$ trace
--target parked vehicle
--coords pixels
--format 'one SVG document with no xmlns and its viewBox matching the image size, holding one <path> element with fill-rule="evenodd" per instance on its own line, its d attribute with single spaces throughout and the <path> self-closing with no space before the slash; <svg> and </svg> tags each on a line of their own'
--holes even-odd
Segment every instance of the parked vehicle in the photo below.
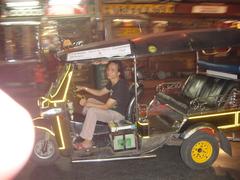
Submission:
<svg viewBox="0 0 240 180">
<path fill-rule="evenodd" d="M 224 132 L 228 131 L 239 130 L 240 126 L 240 103 L 239 62 L 233 67 L 238 70 L 230 73 L 212 70 L 210 65 L 206 66 L 211 70 L 199 72 L 200 68 L 207 68 L 202 66 L 197 68 L 197 72 L 189 77 L 183 85 L 178 82 L 170 82 L 162 83 L 157 86 L 157 91 L 155 96 L 148 106 L 148 115 L 143 115 L 138 102 L 141 86 L 138 86 L 136 65 L 139 58 L 184 52 L 195 52 L 197 60 L 200 63 L 200 58 L 199 53 L 208 50 L 212 51 L 217 48 L 231 47 L 235 48 L 240 46 L 240 30 L 234 29 L 202 29 L 200 30 L 192 30 L 169 32 L 144 36 L 137 38 L 131 39 L 107 41 L 95 43 L 58 52 L 58 56 L 65 64 L 64 68 L 45 96 L 39 98 L 38 103 L 41 112 L 41 116 L 34 119 L 36 131 L 36 139 L 32 157 L 38 164 L 47 164 L 52 163 L 60 156 L 69 157 L 73 163 L 82 162 L 99 162 L 117 160 L 140 159 L 156 157 L 154 151 L 163 146 L 172 144 L 181 146 L 180 152 L 182 159 L 187 166 L 194 169 L 202 169 L 210 167 L 217 158 L 220 148 L 228 154 L 232 154 L 230 142 L 225 136 Z M 126 115 L 126 119 L 118 124 L 110 123 L 106 125 L 99 124 L 96 129 L 95 141 L 96 147 L 87 152 L 75 151 L 72 144 L 79 134 L 82 122 L 75 118 L 73 102 L 76 97 L 74 94 L 74 85 L 72 80 L 75 72 L 76 63 L 91 63 L 97 61 L 114 60 L 131 60 L 134 65 L 134 95 L 131 100 L 128 113 L 135 115 L 131 116 Z M 227 69 L 224 67 L 220 69 Z"/>
</svg>

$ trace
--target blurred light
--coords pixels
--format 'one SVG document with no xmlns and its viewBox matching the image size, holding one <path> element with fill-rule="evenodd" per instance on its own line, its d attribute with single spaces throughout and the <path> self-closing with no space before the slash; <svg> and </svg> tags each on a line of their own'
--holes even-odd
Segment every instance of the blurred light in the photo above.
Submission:
<svg viewBox="0 0 240 180">
<path fill-rule="evenodd" d="M 82 0 L 66 0 L 68 1 L 64 0 L 49 0 L 48 6 L 49 5 L 75 5 L 80 4 Z"/>
<path fill-rule="evenodd" d="M 8 2 L 6 3 L 7 7 L 27 7 L 38 6 L 39 5 L 39 1 L 24 1 L 26 2 L 22 1 L 24 2 Z"/>
<path fill-rule="evenodd" d="M 8 60 L 8 62 L 16 62 L 16 60 L 15 59 L 12 59 Z"/>
<path fill-rule="evenodd" d="M 135 22 L 140 21 L 142 20 L 132 19 L 114 19 L 113 22 L 126 22 L 124 23 Z"/>
<path fill-rule="evenodd" d="M 0 22 L 1 25 L 38 25 L 41 23 L 38 21 L 14 21 L 10 22 L 11 21 L 7 22 Z"/>
<path fill-rule="evenodd" d="M 0 105 L 0 112 L 1 116 L 0 127 L 0 140 L 1 144 L 0 153 L 0 157 L 1 161 L 0 166 L 0 180 L 9 180 L 13 179 L 17 174 L 24 166 L 27 162 L 31 154 L 33 147 L 35 135 L 33 124 L 30 114 L 19 104 L 15 101 L 9 96 L 7 94 L 0 90 L 0 99 L 1 97 Z"/>
<path fill-rule="evenodd" d="M 168 25 L 168 21 L 158 20 L 160 21 L 153 21 L 153 24 L 156 24 L 164 26 Z"/>
<path fill-rule="evenodd" d="M 70 15 L 74 14 L 74 8 L 70 6 L 69 8 L 69 6 L 57 5 L 56 6 L 52 6 L 52 7 L 48 9 L 48 15 Z"/>
</svg>

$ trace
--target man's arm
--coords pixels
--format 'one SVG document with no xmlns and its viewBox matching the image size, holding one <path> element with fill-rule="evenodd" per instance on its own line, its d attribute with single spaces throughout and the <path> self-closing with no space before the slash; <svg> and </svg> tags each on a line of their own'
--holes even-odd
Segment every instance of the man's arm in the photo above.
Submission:
<svg viewBox="0 0 240 180">
<path fill-rule="evenodd" d="M 75 91 L 79 91 L 83 90 L 93 95 L 98 96 L 102 96 L 110 92 L 109 91 L 105 86 L 104 88 L 99 90 L 90 88 L 83 86 L 77 86 L 76 88 L 78 89 Z"/>
<path fill-rule="evenodd" d="M 80 104 L 87 107 L 93 107 L 106 110 L 109 109 L 113 108 L 115 107 L 117 103 L 115 99 L 109 98 L 105 104 L 98 104 L 90 102 L 84 101 L 86 102 L 81 101 L 83 102 L 80 101 Z"/>
</svg>

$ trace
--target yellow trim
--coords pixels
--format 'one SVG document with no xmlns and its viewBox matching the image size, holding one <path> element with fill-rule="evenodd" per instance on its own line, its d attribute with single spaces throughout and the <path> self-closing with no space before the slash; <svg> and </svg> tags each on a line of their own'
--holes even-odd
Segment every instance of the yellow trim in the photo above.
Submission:
<svg viewBox="0 0 240 180">
<path fill-rule="evenodd" d="M 60 135 L 61 143 L 62 143 L 62 147 L 59 147 L 59 149 L 65 149 L 65 144 L 63 136 L 62 131 L 61 125 L 60 118 L 59 116 L 56 116 L 57 123 Z M 58 106 L 56 105 L 58 104 L 54 103 L 54 107 Z"/>
<path fill-rule="evenodd" d="M 233 114 L 238 113 L 240 112 L 240 111 L 234 111 L 234 112 L 220 113 L 215 114 L 203 115 L 190 117 L 188 118 L 189 120 L 193 119 L 197 119 L 201 118 L 210 117 L 220 116 Z"/>
<path fill-rule="evenodd" d="M 233 112 L 222 113 L 214 114 L 206 115 L 191 117 L 189 117 L 190 121 L 192 119 L 196 119 L 210 117 L 214 117 L 228 115 L 234 115 L 234 124 L 228 125 L 218 126 L 218 128 L 223 129 L 233 128 L 236 127 L 240 127 L 239 117 L 240 111 L 235 111 Z"/>
<path fill-rule="evenodd" d="M 48 132 L 52 135 L 55 136 L 55 135 L 52 131 L 47 128 L 40 126 L 34 126 L 35 128 L 44 130 Z"/>
<path fill-rule="evenodd" d="M 235 111 L 231 112 L 219 113 L 215 114 L 203 115 L 190 117 L 187 119 L 192 120 L 197 119 L 210 117 L 214 117 L 228 115 L 234 115 L 234 124 L 219 126 L 217 127 L 220 129 L 226 129 L 231 128 L 240 127 L 240 121 L 239 117 L 240 111 Z"/>
<path fill-rule="evenodd" d="M 39 119 L 43 119 L 43 117 L 41 116 L 31 119 L 34 121 Z"/>
<path fill-rule="evenodd" d="M 51 101 L 50 100 L 44 97 L 40 97 L 43 99 L 44 99 L 41 103 L 41 107 L 45 107 L 46 108 L 44 104 L 47 102 Z M 48 106 L 47 105 L 47 107 L 48 107 Z"/>
<path fill-rule="evenodd" d="M 239 115 L 240 113 L 238 112 L 236 112 L 235 115 L 235 125 L 239 124 L 240 123 L 239 120 Z"/>
<path fill-rule="evenodd" d="M 238 112 L 233 113 L 235 114 L 234 123 L 233 125 L 230 125 L 218 126 L 218 128 L 223 129 L 232 128 L 236 127 L 240 127 L 239 117 L 240 111 Z"/>
<path fill-rule="evenodd" d="M 60 84 L 56 92 L 54 92 L 56 93 L 52 95 L 50 94 L 51 99 L 52 98 L 57 95 L 57 94 L 60 90 L 63 83 L 68 75 L 68 71 L 69 71 L 71 66 L 69 65 L 66 67 L 68 68 L 65 74 L 63 79 Z"/>
<path fill-rule="evenodd" d="M 41 107 L 46 107 L 43 105 L 47 102 L 52 103 L 59 103 L 67 101 L 66 100 L 67 94 L 70 84 L 73 73 L 74 72 L 70 72 L 69 74 L 68 72 L 68 76 L 69 78 L 67 84 L 65 88 L 65 90 L 63 98 L 64 99 L 56 100 L 53 101 L 44 97 L 41 97 L 45 100 L 43 102 L 42 100 Z"/>
<path fill-rule="evenodd" d="M 149 122 L 142 122 L 138 121 L 137 123 L 143 126 L 149 125 Z"/>
<path fill-rule="evenodd" d="M 73 72 L 71 72 L 68 74 L 69 78 L 67 84 L 65 88 L 65 90 L 63 98 L 64 99 L 58 100 L 53 101 L 49 100 L 50 103 L 56 103 L 65 102 L 66 100 L 68 90 L 70 85 L 71 79 Z"/>
<path fill-rule="evenodd" d="M 67 75 L 69 76 L 68 81 L 66 87 L 66 89 L 64 95 L 64 100 L 66 100 L 68 90 L 70 86 L 71 81 L 73 73 L 73 71 L 72 71 Z"/>
<path fill-rule="evenodd" d="M 231 128 L 240 127 L 240 123 L 239 125 L 237 125 L 233 124 L 235 125 L 230 125 L 218 126 L 219 129 L 226 129 Z"/>
<path fill-rule="evenodd" d="M 47 102 L 51 103 L 60 102 L 64 102 L 64 99 L 66 99 L 67 90 L 70 84 L 70 81 L 73 73 L 71 71 L 69 74 L 70 68 L 71 70 L 71 65 L 68 65 L 67 68 L 68 68 L 66 73 L 65 73 L 64 77 L 59 86 L 57 90 L 53 95 L 49 94 L 51 98 L 52 98 L 57 95 L 60 90 L 62 85 L 64 82 L 66 78 L 66 77 L 70 76 L 70 80 L 69 78 L 67 85 L 67 88 L 65 88 L 64 97 L 63 99 L 55 101 L 51 101 L 51 100 L 45 97 L 40 97 L 43 99 L 44 99 L 41 104 L 42 107 L 46 107 L 43 105 Z"/>
<path fill-rule="evenodd" d="M 43 105 L 48 102 L 50 101 L 46 98 L 43 99 L 45 99 L 42 103 L 42 107 L 48 107 L 49 105 L 48 103 L 48 106 Z"/>
<path fill-rule="evenodd" d="M 43 106 L 44 108 L 43 103 L 45 103 L 47 100 L 49 103 L 59 103 L 67 101 L 66 100 L 67 94 L 70 84 L 73 73 L 74 72 L 70 72 L 69 74 L 68 72 L 68 78 L 69 76 L 67 84 L 65 88 L 65 93 L 64 91 L 63 99 L 57 100 L 55 100 L 53 101 L 44 97 L 43 97 L 46 101 L 43 101 L 42 104 L 42 108 Z"/>
<path fill-rule="evenodd" d="M 191 155 L 193 161 L 199 164 L 207 162 L 212 156 L 213 154 L 213 148 L 211 144 L 207 141 L 200 141 L 196 143 L 195 143 L 193 147 L 192 146 Z"/>
<path fill-rule="evenodd" d="M 60 134 L 60 138 L 62 143 L 62 147 L 59 147 L 59 149 L 65 149 L 65 144 L 63 136 L 62 131 L 60 120 L 59 116 L 55 117 L 57 118 L 57 122 Z"/>
</svg>

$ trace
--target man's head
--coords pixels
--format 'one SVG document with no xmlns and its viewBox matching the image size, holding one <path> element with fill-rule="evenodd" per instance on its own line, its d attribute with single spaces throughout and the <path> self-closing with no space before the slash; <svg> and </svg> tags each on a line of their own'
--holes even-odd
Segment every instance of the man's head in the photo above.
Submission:
<svg viewBox="0 0 240 180">
<path fill-rule="evenodd" d="M 122 65 L 120 61 L 110 61 L 107 65 L 106 74 L 107 72 L 107 78 L 110 80 L 120 78 L 124 79 L 124 74 Z"/>
</svg>

